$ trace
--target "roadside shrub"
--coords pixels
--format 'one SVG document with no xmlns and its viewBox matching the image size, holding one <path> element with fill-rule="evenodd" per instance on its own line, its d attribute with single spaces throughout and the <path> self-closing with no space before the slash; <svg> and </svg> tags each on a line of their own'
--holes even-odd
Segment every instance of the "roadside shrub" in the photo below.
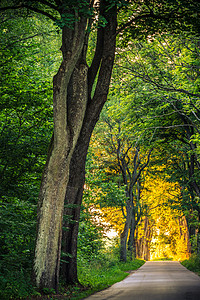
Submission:
<svg viewBox="0 0 200 300">
<path fill-rule="evenodd" d="M 79 252 L 78 259 L 78 274 L 79 280 L 82 285 L 87 286 L 96 291 L 107 287 L 115 283 L 124 279 L 128 274 L 127 272 L 133 270 L 137 269 L 143 265 L 145 261 L 136 259 L 132 261 L 128 261 L 125 263 L 119 261 L 118 252 L 115 245 L 111 247 L 103 250 L 97 255 L 95 255 L 89 259 L 79 254 L 82 252 Z"/>
<path fill-rule="evenodd" d="M 182 265 L 186 267 L 189 270 L 198 274 L 199 276 L 200 274 L 200 254 L 192 254 L 190 258 L 188 260 L 184 260 L 182 263 Z"/>
</svg>

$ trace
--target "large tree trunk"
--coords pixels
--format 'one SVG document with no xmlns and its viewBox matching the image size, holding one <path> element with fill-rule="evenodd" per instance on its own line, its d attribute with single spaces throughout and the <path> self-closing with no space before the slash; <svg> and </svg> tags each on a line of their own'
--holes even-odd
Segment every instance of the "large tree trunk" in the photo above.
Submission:
<svg viewBox="0 0 200 300">
<path fill-rule="evenodd" d="M 73 103 L 70 104 L 70 110 L 67 104 L 67 91 L 69 82 L 83 47 L 85 34 L 86 20 L 82 18 L 74 24 L 74 30 L 64 27 L 62 37 L 62 46 L 63 60 L 58 72 L 54 77 L 53 83 L 54 95 L 53 99 L 54 111 L 54 134 L 44 171 L 39 195 L 38 212 L 37 238 L 36 242 L 34 266 L 34 277 L 36 285 L 40 290 L 47 288 L 52 288 L 57 290 L 58 286 L 62 229 L 62 219 L 66 189 L 68 181 L 70 161 L 81 129 L 86 107 L 87 97 L 84 90 L 77 91 L 81 96 L 78 103 L 75 98 Z M 82 75 L 85 79 L 85 66 L 80 66 Z"/>
<path fill-rule="evenodd" d="M 69 180 L 66 192 L 65 205 L 65 216 L 63 235 L 63 250 L 68 256 L 64 256 L 64 261 L 68 261 L 62 263 L 62 274 L 65 280 L 66 284 L 78 282 L 77 273 L 77 244 L 80 210 L 82 201 L 83 189 L 85 178 L 85 163 L 91 135 L 100 115 L 100 113 L 107 98 L 112 71 L 114 61 L 116 40 L 116 32 L 117 22 L 116 17 L 117 13 L 115 8 L 104 14 L 108 23 L 105 28 L 99 28 L 98 33 L 97 44 L 94 58 L 91 66 L 88 71 L 88 101 L 85 116 L 80 135 L 75 148 L 70 165 Z M 93 84 L 99 69 L 99 74 L 93 98 L 91 96 Z"/>
<path fill-rule="evenodd" d="M 68 259 L 71 261 L 71 264 L 67 264 L 67 271 L 70 272 L 71 276 L 69 282 L 73 283 L 78 281 L 77 274 L 77 267 L 75 258 L 77 253 L 77 241 L 80 212 L 81 202 L 82 198 L 84 181 L 85 177 L 85 158 L 88 150 L 84 151 L 83 146 L 79 147 L 80 143 L 78 141 L 76 146 L 71 159 L 69 171 L 69 179 L 66 190 L 65 200 L 64 217 L 64 221 L 63 226 L 65 227 L 63 231 L 63 235 L 62 239 L 66 241 L 62 246 L 62 250 L 64 254 L 63 260 L 64 266 L 62 269 L 66 268 L 64 261 L 67 261 L 67 255 L 69 253 Z M 85 73 L 83 78 L 81 70 L 84 67 L 87 72 L 88 68 L 83 53 L 82 59 L 80 59 L 70 81 L 70 84 L 68 92 L 68 104 L 71 108 L 71 103 L 74 98 L 77 98 L 77 103 L 79 103 L 79 97 L 81 97 L 88 94 L 87 73 Z M 83 91 L 83 93 L 77 92 L 81 90 Z M 74 116 L 76 119 L 76 114 Z"/>
</svg>

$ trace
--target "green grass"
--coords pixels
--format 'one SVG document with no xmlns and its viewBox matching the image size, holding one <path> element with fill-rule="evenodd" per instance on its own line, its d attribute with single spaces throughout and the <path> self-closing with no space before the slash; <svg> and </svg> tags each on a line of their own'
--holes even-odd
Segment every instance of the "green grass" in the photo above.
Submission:
<svg viewBox="0 0 200 300">
<path fill-rule="evenodd" d="M 192 254 L 190 258 L 188 260 L 184 260 L 181 264 L 191 271 L 197 273 L 200 277 L 200 255 L 194 254 Z"/>
<path fill-rule="evenodd" d="M 129 272 L 138 269 L 146 262 L 138 259 L 124 263 L 118 261 L 114 258 L 110 259 L 107 255 L 95 258 L 90 262 L 83 258 L 79 262 L 78 272 L 79 274 L 79 280 L 82 286 L 68 286 L 67 290 L 63 290 L 60 295 L 54 295 L 52 294 L 47 296 L 35 297 L 29 299 L 36 300 L 45 300 L 50 299 L 55 300 L 59 299 L 60 300 L 80 300 L 94 293 L 102 290 L 122 280 L 129 275 Z"/>
<path fill-rule="evenodd" d="M 90 260 L 80 255 L 78 262 L 78 274 L 81 285 L 73 286 L 68 286 L 67 289 L 61 283 L 61 287 L 59 295 L 54 294 L 50 291 L 42 295 L 34 291 L 33 287 L 28 284 L 27 280 L 29 276 L 25 279 L 18 276 L 14 279 L 9 281 L 14 284 L 9 286 L 6 281 L 4 289 L 0 290 L 0 299 L 5 300 L 11 299 L 42 300 L 58 300 L 56 299 L 63 300 L 79 300 L 84 298 L 96 292 L 107 288 L 115 283 L 120 281 L 129 275 L 129 271 L 135 270 L 141 267 L 146 261 L 136 259 L 132 261 L 128 261 L 125 263 L 119 261 L 116 255 L 109 253 L 99 253 L 98 255 L 90 256 L 93 258 Z M 2 283 L 4 283 L 3 278 L 1 278 Z M 10 275 L 12 276 L 12 272 Z"/>
<path fill-rule="evenodd" d="M 137 260 L 129 261 L 124 263 L 113 260 L 109 261 L 109 260 L 100 261 L 96 261 L 89 263 L 85 262 L 84 265 L 79 266 L 79 279 L 81 284 L 88 287 L 87 291 L 79 292 L 77 296 L 75 292 L 74 295 L 71 299 L 78 300 L 90 295 L 96 292 L 104 289 L 122 280 L 129 275 L 129 271 L 135 270 L 142 266 L 145 261 L 136 259 Z"/>
</svg>

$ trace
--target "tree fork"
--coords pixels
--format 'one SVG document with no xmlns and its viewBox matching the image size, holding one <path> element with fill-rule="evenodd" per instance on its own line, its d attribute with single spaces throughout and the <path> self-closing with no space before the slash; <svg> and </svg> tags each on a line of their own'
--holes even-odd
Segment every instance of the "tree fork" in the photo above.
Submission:
<svg viewBox="0 0 200 300">
<path fill-rule="evenodd" d="M 63 246 L 62 250 L 70 255 L 67 258 L 68 263 L 62 263 L 61 272 L 67 284 L 78 282 L 77 273 L 77 243 L 79 219 L 83 192 L 83 187 L 85 179 L 85 164 L 90 138 L 104 104 L 106 102 L 108 93 L 114 60 L 115 54 L 117 18 L 116 8 L 115 7 L 105 16 L 108 22 L 105 28 L 99 28 L 98 41 L 96 48 L 96 53 L 92 64 L 88 72 L 88 88 L 89 90 L 87 107 L 83 124 L 80 135 L 73 154 L 70 166 L 69 180 L 66 192 L 65 205 L 65 212 L 68 220 L 64 222 L 63 238 L 62 242 Z M 99 74 L 93 98 L 91 98 L 92 86 L 99 69 Z"/>
</svg>

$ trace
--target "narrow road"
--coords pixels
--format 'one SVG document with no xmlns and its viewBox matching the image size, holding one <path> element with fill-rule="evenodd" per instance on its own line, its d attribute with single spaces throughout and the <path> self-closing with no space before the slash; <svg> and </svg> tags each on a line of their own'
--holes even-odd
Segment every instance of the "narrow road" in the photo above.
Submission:
<svg viewBox="0 0 200 300">
<path fill-rule="evenodd" d="M 138 270 L 132 274 L 122 281 L 115 284 L 109 288 L 105 290 L 88 297 L 87 300 L 105 300 L 109 299 L 113 300 L 117 299 L 124 300 L 200 300 L 200 277 L 189 271 L 185 268 L 178 262 L 164 261 L 160 261 L 158 262 L 147 262 Z"/>
</svg>

